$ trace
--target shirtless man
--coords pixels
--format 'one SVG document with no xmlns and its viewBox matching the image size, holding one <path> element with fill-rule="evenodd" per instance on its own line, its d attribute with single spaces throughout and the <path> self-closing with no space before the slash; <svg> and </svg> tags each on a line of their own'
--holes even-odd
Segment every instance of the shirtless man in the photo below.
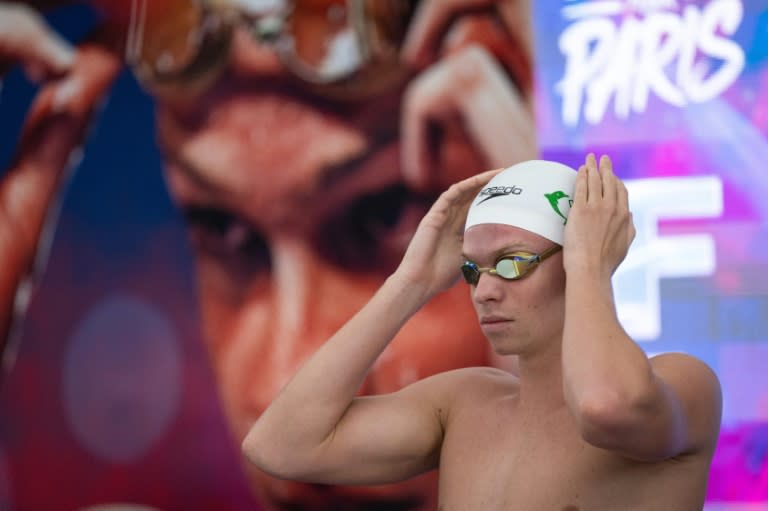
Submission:
<svg viewBox="0 0 768 511">
<path fill-rule="evenodd" d="M 616 318 L 610 278 L 625 256 L 635 233 L 625 187 L 612 171 L 610 159 L 589 156 L 578 172 L 553 162 L 525 162 L 503 172 L 491 171 L 462 181 L 443 193 L 422 221 L 399 267 L 365 306 L 310 358 L 252 427 L 242 446 L 252 463 L 279 477 L 325 483 L 374 484 L 398 481 L 439 467 L 439 505 L 441 510 L 644 510 L 687 511 L 703 507 L 708 471 L 720 426 L 721 394 L 717 378 L 705 364 L 685 354 L 667 354 L 649 358 L 626 334 Z M 429 377 L 388 395 L 356 397 L 356 391 L 381 352 L 422 305 L 454 284 L 461 264 L 484 335 L 498 355 L 519 355 L 519 376 L 484 367 L 458 369 Z"/>
</svg>

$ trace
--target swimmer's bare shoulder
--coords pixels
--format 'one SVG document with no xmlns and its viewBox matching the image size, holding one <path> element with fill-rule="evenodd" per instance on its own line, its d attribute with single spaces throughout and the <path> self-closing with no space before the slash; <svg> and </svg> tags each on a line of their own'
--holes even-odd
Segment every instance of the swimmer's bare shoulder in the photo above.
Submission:
<svg viewBox="0 0 768 511">
<path fill-rule="evenodd" d="M 713 449 L 708 442 L 696 449 L 671 458 L 651 463 L 630 459 L 618 452 L 594 446 L 585 440 L 567 407 L 556 408 L 545 414 L 530 414 L 530 408 L 520 406 L 520 384 L 516 377 L 503 371 L 486 368 L 472 368 L 454 371 L 444 376 L 445 387 L 453 390 L 445 426 L 440 458 L 440 510 L 463 509 L 507 510 L 514 509 L 553 509 L 558 511 L 599 510 L 653 510 L 688 511 L 702 508 L 706 488 L 707 472 Z M 689 357 L 678 355 L 664 355 L 653 359 L 653 365 L 665 373 L 674 370 L 687 372 L 685 366 L 702 365 Z"/>
<path fill-rule="evenodd" d="M 444 372 L 430 377 L 418 383 L 432 387 L 430 393 L 435 396 L 442 415 L 441 419 L 444 429 L 449 426 L 452 418 L 481 406 L 485 403 L 494 402 L 499 399 L 514 399 L 519 393 L 519 381 L 518 377 L 509 372 L 497 368 L 482 366 L 460 368 Z"/>
</svg>

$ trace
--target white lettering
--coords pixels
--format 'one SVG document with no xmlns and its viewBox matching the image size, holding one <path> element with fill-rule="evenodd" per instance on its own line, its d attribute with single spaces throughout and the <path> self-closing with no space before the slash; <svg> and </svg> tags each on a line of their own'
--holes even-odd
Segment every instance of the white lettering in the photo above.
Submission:
<svg viewBox="0 0 768 511">
<path fill-rule="evenodd" d="M 704 102 L 717 97 L 737 79 L 744 67 L 744 50 L 727 37 L 735 33 L 743 19 L 743 7 L 740 0 L 713 0 L 705 6 L 685 5 L 681 14 L 663 9 L 678 8 L 676 2 L 634 0 L 636 9 L 646 14 L 625 16 L 618 26 L 611 17 L 593 9 L 586 9 L 591 3 L 579 4 L 586 8 L 568 13 L 570 17 L 583 16 L 564 30 L 557 43 L 565 59 L 564 76 L 555 86 L 562 97 L 562 120 L 568 126 L 578 125 L 582 112 L 587 123 L 596 124 L 603 120 L 610 101 L 614 99 L 614 113 L 619 119 L 627 118 L 632 112 L 641 113 L 645 111 L 649 98 L 652 94 L 668 104 L 683 108 L 688 102 Z"/>
<path fill-rule="evenodd" d="M 658 338 L 661 332 L 661 303 L 659 287 L 661 278 L 674 278 L 713 275 L 716 265 L 714 240 L 709 234 L 697 233 L 668 236 L 659 236 L 658 224 L 661 219 L 714 218 L 722 216 L 723 206 L 722 183 L 718 177 L 686 177 L 652 178 L 626 181 L 632 211 L 637 234 L 627 256 L 616 272 L 613 279 L 614 292 L 619 320 L 632 338 L 638 341 L 650 341 Z"/>
<path fill-rule="evenodd" d="M 739 0 L 717 0 L 710 4 L 701 17 L 699 28 L 698 46 L 705 54 L 723 61 L 722 66 L 707 79 L 704 79 L 709 67 L 706 62 L 701 61 L 678 70 L 680 77 L 679 82 L 692 102 L 703 102 L 714 98 L 727 89 L 737 78 L 743 69 L 745 62 L 745 56 L 743 51 L 735 42 L 717 35 L 720 31 L 724 34 L 729 36 L 734 34 L 743 19 L 743 6 Z M 698 10 L 689 5 L 686 9 L 686 15 L 693 17 L 689 12 Z"/>
</svg>

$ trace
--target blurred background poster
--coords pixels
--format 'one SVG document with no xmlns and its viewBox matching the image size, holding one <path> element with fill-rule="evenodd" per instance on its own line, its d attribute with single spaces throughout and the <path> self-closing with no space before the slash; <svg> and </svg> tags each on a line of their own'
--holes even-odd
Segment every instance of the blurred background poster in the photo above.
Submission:
<svg viewBox="0 0 768 511">
<path fill-rule="evenodd" d="M 440 191 L 463 176 L 537 156 L 577 166 L 588 151 L 609 154 L 628 187 L 638 236 L 614 282 L 619 316 L 627 331 L 648 354 L 682 350 L 701 358 L 718 373 L 724 392 L 723 424 L 708 486 L 707 511 L 768 510 L 768 0 L 472 0 L 447 2 L 363 0 L 93 0 L 0 2 L 0 116 L 0 319 L 4 370 L 0 386 L 0 510 L 435 510 L 435 474 L 380 488 L 343 488 L 278 481 L 247 466 L 238 449 L 245 431 L 299 365 L 370 297 L 396 265 L 419 219 Z M 402 342 L 392 344 L 363 391 L 388 392 L 438 371 L 475 364 L 505 365 L 488 352 L 462 284 L 414 317 Z M 51 32 L 79 48 L 72 71 L 51 76 L 14 59 L 8 40 L 19 44 L 35 12 Z"/>
</svg>

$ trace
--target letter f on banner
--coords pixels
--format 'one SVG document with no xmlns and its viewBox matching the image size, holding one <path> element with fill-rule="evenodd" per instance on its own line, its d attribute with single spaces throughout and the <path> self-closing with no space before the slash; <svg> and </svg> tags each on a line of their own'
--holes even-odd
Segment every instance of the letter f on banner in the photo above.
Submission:
<svg viewBox="0 0 768 511">
<path fill-rule="evenodd" d="M 679 177 L 626 180 L 637 235 L 624 262 L 619 266 L 613 279 L 614 291 L 619 319 L 629 335 L 639 341 L 651 341 L 661 336 L 661 318 L 660 279 L 703 276 L 713 275 L 716 265 L 716 254 L 714 241 L 709 234 L 690 234 L 667 236 L 658 236 L 658 222 L 663 219 L 716 218 L 722 215 L 723 209 L 722 181 L 716 176 L 699 177 Z"/>
</svg>

